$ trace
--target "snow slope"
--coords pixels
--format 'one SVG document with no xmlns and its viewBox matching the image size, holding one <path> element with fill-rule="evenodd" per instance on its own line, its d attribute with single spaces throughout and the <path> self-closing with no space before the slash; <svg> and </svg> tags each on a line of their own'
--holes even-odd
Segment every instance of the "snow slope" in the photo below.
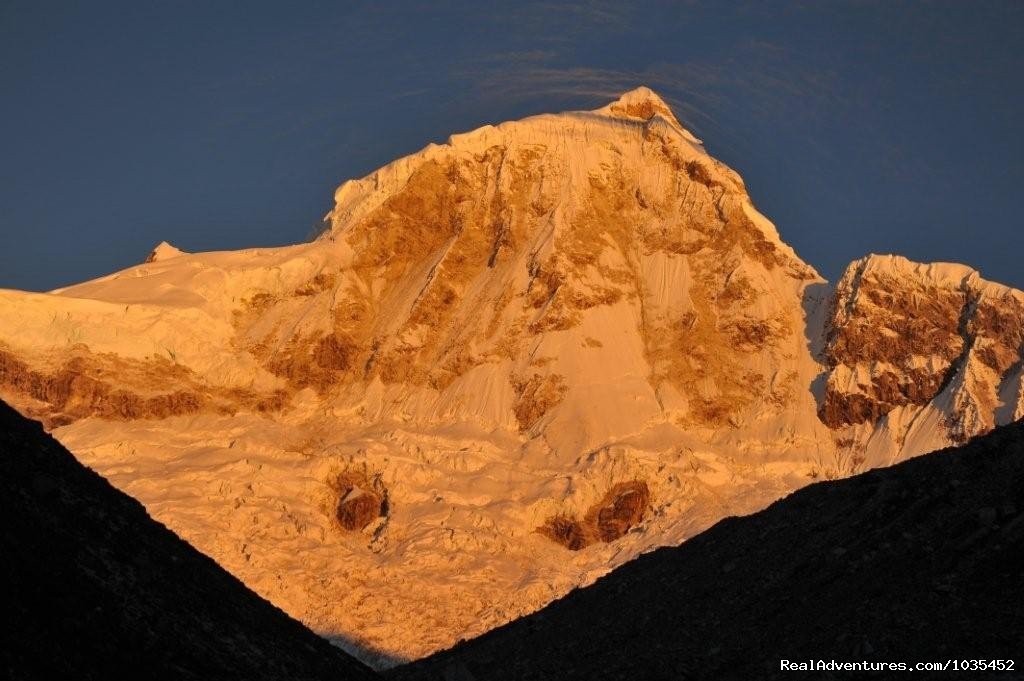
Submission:
<svg viewBox="0 0 1024 681">
<path fill-rule="evenodd" d="M 753 206 L 739 175 L 711 157 L 656 94 L 641 87 L 597 111 L 535 116 L 454 136 L 337 188 L 330 230 L 311 243 L 282 248 L 188 254 L 162 243 L 142 265 L 46 295 L 0 290 L 0 394 L 26 413 L 42 418 L 75 454 L 146 505 L 148 511 L 284 610 L 378 665 L 418 657 L 526 614 L 655 546 L 678 543 L 727 515 L 751 512 L 817 477 L 833 477 L 896 461 L 1024 415 L 1020 354 L 1024 296 L 955 265 L 920 266 L 895 257 L 872 256 L 853 264 L 833 291 Z M 619 539 L 572 551 L 550 539 L 553 519 L 581 525 L 607 517 L 628 483 L 650 492 L 643 519 Z M 369 498 L 382 512 L 359 531 L 344 524 L 364 514 Z"/>
</svg>

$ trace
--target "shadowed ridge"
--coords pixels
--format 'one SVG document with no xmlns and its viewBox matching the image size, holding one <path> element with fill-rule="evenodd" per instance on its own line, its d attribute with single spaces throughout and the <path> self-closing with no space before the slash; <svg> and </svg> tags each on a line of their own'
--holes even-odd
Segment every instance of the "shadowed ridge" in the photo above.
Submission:
<svg viewBox="0 0 1024 681">
<path fill-rule="evenodd" d="M 1013 659 L 1024 639 L 1024 567 L 1019 558 L 1024 552 L 1024 423 L 1018 422 L 956 447 L 840 481 L 811 485 L 749 517 L 726 519 L 684 544 L 647 554 L 540 611 L 446 651 L 390 672 L 394 679 L 471 678 L 504 679 L 743 679 L 793 676 L 780 670 L 780 659 L 918 662 L 961 658 Z M 915 672 L 914 677 L 931 678 L 926 672 Z"/>
<path fill-rule="evenodd" d="M 35 422 L 26 420 L 0 401 L 0 557 L 0 586 L 7 624 L 0 638 L 0 676 L 11 679 L 107 679 L 126 674 L 139 678 L 198 679 L 375 679 L 374 673 L 276 608 L 146 514 L 141 504 L 118 491 L 97 474 L 81 464 Z"/>
</svg>

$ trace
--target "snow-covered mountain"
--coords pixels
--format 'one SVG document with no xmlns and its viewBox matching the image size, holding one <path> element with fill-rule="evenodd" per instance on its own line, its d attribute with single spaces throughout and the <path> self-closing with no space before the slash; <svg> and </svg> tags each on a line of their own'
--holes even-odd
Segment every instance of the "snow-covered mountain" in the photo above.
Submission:
<svg viewBox="0 0 1024 681">
<path fill-rule="evenodd" d="M 1021 359 L 1024 346 L 1024 292 L 983 280 L 976 271 L 964 266 L 944 263 L 921 265 L 896 256 L 870 256 L 850 264 L 833 293 L 823 360 L 828 368 L 819 413 L 829 427 L 850 430 L 855 443 L 864 443 L 872 464 L 886 463 L 947 444 L 964 442 L 971 436 L 1024 417 L 1024 390 Z"/>
<path fill-rule="evenodd" d="M 774 226 L 755 209 L 739 175 L 711 157 L 654 92 L 640 87 L 597 111 L 542 115 L 454 136 L 338 188 L 328 230 L 314 242 L 283 248 L 189 254 L 163 243 L 138 267 L 47 294 L 0 291 L 0 396 L 44 421 L 77 456 L 137 499 L 155 516 L 291 615 L 378 664 L 422 656 L 538 608 L 655 546 L 678 543 L 727 515 L 751 512 L 818 477 L 834 477 L 907 458 L 1024 416 L 1021 358 L 1024 293 L 983 280 L 966 266 L 915 264 L 887 255 L 854 262 L 833 290 L 781 240 Z"/>
</svg>

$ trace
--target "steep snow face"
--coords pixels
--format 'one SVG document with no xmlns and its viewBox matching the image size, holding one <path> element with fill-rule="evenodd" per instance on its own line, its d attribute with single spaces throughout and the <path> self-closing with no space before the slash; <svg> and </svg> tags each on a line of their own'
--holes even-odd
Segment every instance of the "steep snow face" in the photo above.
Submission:
<svg viewBox="0 0 1024 681">
<path fill-rule="evenodd" d="M 709 157 L 654 94 L 642 89 L 599 111 L 536 117 L 460 135 L 340 188 L 325 243 L 352 254 L 331 288 L 345 303 L 331 308 L 330 325 L 300 329 L 291 326 L 258 341 L 289 350 L 272 369 L 299 387 L 311 382 L 360 385 L 354 399 L 363 400 L 366 383 L 378 383 L 383 398 L 372 418 L 399 416 L 421 422 L 470 421 L 541 437 L 565 460 L 658 423 L 704 431 L 777 419 L 796 392 L 806 354 L 799 298 L 817 275 L 780 241 L 773 227 L 752 206 L 737 175 Z M 325 376 L 307 360 L 329 350 L 339 363 Z"/>
<path fill-rule="evenodd" d="M 40 419 L 80 458 L 147 505 L 148 511 L 292 615 L 377 664 L 418 657 L 528 613 L 652 547 L 678 543 L 724 516 L 753 511 L 819 475 L 832 477 L 915 454 L 1021 415 L 1020 293 L 983 282 L 966 269 L 873 258 L 854 264 L 833 293 L 753 206 L 738 175 L 709 156 L 657 95 L 643 87 L 596 111 L 537 116 L 461 134 L 338 187 L 327 233 L 311 243 L 285 248 L 187 254 L 162 244 L 142 266 L 44 295 L 0 290 L 0 395 Z"/>
</svg>

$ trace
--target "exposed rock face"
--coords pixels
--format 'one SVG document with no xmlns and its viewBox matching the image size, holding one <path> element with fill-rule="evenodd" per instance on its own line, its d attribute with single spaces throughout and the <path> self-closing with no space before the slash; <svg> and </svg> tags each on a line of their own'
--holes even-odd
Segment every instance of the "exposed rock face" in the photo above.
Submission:
<svg viewBox="0 0 1024 681">
<path fill-rule="evenodd" d="M 611 542 L 623 536 L 641 521 L 650 502 L 650 495 L 647 485 L 641 481 L 620 484 L 612 489 L 596 510 L 596 529 L 601 540 L 605 542 Z"/>
<path fill-rule="evenodd" d="M 84 347 L 74 347 L 55 369 L 34 369 L 0 346 L 0 395 L 16 398 L 26 413 L 41 420 L 49 427 L 58 427 L 88 417 L 121 421 L 164 419 L 169 417 L 196 414 L 204 410 L 225 414 L 245 409 L 262 413 L 281 410 L 285 396 L 279 391 L 261 395 L 248 390 L 204 386 L 190 370 L 158 356 L 143 360 L 126 360 L 113 355 L 97 356 Z"/>
<path fill-rule="evenodd" d="M 595 539 L 590 529 L 578 520 L 562 515 L 558 515 L 548 519 L 537 531 L 544 536 L 572 551 L 581 550 L 594 543 Z"/>
<path fill-rule="evenodd" d="M 93 372 L 82 357 L 75 357 L 51 374 L 33 370 L 8 352 L 0 351 L 0 386 L 46 405 L 54 423 L 59 424 L 89 416 L 113 419 L 165 418 L 169 416 L 198 412 L 202 403 L 202 397 L 186 390 L 147 396 L 116 388 L 106 381 L 96 377 L 97 372 Z M 172 377 L 174 370 L 168 365 L 156 362 L 154 374 L 161 385 L 175 382 Z"/>
<path fill-rule="evenodd" d="M 282 608 L 377 664 L 422 655 L 536 609 L 655 546 L 678 543 L 726 515 L 751 512 L 819 475 L 834 477 L 913 456 L 1023 415 L 1020 293 L 988 283 L 959 266 L 918 266 L 896 258 L 871 257 L 854 265 L 833 292 L 780 238 L 774 226 L 756 210 L 739 175 L 710 156 L 657 95 L 642 87 L 599 110 L 538 116 L 459 134 L 338 187 L 328 231 L 311 243 L 284 248 L 189 254 L 162 247 L 147 264 L 44 295 L 0 290 L 0 396 L 45 421 L 78 456 L 145 503 L 152 513 Z M 631 479 L 647 487 L 604 499 L 617 484 Z M 353 486 L 378 497 L 384 520 L 373 521 L 374 498 L 348 495 Z M 339 485 L 338 471 L 372 472 L 373 486 L 364 477 Z"/>
<path fill-rule="evenodd" d="M 374 679 L 378 676 L 274 607 L 145 513 L 141 505 L 80 464 L 42 429 L 0 402 L 0 553 L 0 579 L 6 623 L 0 634 L 0 668 L 5 679 L 107 679 L 128 676 L 156 679 Z"/>
<path fill-rule="evenodd" d="M 593 505 L 582 519 L 578 520 L 566 515 L 557 515 L 549 518 L 537 531 L 555 542 L 573 551 L 578 551 L 597 542 L 612 542 L 622 537 L 642 520 L 650 503 L 650 490 L 644 481 L 631 481 L 614 485 L 601 500 Z"/>
<path fill-rule="evenodd" d="M 965 281 L 945 278 L 937 282 L 930 278 L 909 277 L 903 272 L 875 266 L 878 260 L 867 258 L 850 266 L 838 285 L 833 299 L 826 359 L 831 370 L 821 414 L 822 420 L 831 427 L 876 421 L 894 408 L 905 405 L 924 405 L 931 401 L 946 382 L 954 363 L 963 353 L 966 342 L 961 333 L 961 318 L 970 302 Z"/>
<path fill-rule="evenodd" d="M 343 528 L 349 531 L 361 530 L 382 514 L 382 499 L 372 491 L 365 490 L 359 487 L 354 486 L 347 489 L 338 506 L 337 517 Z"/>
<path fill-rule="evenodd" d="M 825 360 L 829 369 L 819 415 L 832 428 L 875 423 L 901 407 L 922 407 L 941 414 L 950 440 L 958 442 L 1016 418 L 1020 409 L 1020 363 L 1024 347 L 1024 293 L 985 281 L 973 269 L 952 265 L 918 265 L 894 256 L 870 256 L 851 265 L 838 284 L 831 305 Z"/>
</svg>

